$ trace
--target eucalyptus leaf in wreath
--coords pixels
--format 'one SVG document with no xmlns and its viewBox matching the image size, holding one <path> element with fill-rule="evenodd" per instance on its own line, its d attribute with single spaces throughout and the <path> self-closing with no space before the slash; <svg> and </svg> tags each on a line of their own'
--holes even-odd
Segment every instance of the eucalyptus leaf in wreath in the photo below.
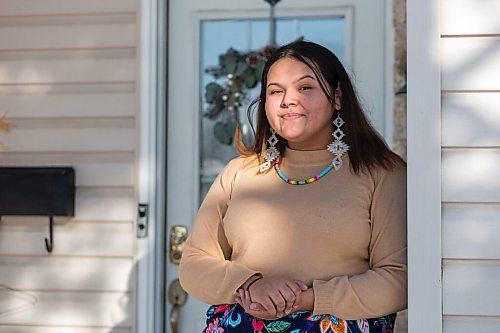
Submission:
<svg viewBox="0 0 500 333">
<path fill-rule="evenodd" d="M 233 62 L 238 60 L 240 56 L 238 51 L 230 47 L 226 52 L 226 53 L 219 55 L 219 63 L 222 65 L 226 64 L 228 62 Z"/>
<path fill-rule="evenodd" d="M 237 62 L 227 62 L 222 68 L 223 75 L 224 74 L 234 74 L 236 70 L 237 64 Z"/>
<path fill-rule="evenodd" d="M 233 73 L 232 74 L 236 75 L 234 76 L 239 76 L 243 74 L 249 67 L 246 63 L 245 61 L 240 61 L 236 63 L 236 67 Z"/>
<path fill-rule="evenodd" d="M 207 84 L 205 88 L 205 99 L 209 106 L 208 110 L 203 114 L 207 117 L 211 119 L 215 118 L 219 114 L 223 111 L 224 107 L 224 102 L 222 98 L 224 92 L 224 88 L 217 83 L 213 82 Z"/>
<path fill-rule="evenodd" d="M 221 87 L 218 83 L 212 82 L 208 84 L 207 83 L 205 90 L 205 98 L 208 104 L 209 103 L 215 103 L 219 100 L 221 100 L 223 93 L 224 90 L 222 86 Z"/>
<path fill-rule="evenodd" d="M 221 72 L 224 74 L 234 74 L 242 57 L 242 55 L 236 50 L 230 47 L 226 53 L 219 56 L 219 64 L 221 68 Z"/>
<path fill-rule="evenodd" d="M 243 82 L 247 88 L 253 88 L 257 85 L 258 81 L 257 77 L 256 76 L 256 70 L 249 68 L 243 73 L 242 72 L 241 78 L 243 81 Z"/>
<path fill-rule="evenodd" d="M 235 121 L 231 120 L 227 120 L 225 121 L 219 121 L 214 125 L 213 129 L 215 138 L 222 144 L 231 145 L 233 141 L 234 135 L 236 128 L 237 125 Z"/>
</svg>

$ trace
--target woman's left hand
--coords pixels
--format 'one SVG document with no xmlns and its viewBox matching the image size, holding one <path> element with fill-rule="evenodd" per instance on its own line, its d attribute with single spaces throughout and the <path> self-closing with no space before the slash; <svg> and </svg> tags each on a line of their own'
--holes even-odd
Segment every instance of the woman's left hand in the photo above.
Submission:
<svg viewBox="0 0 500 333">
<path fill-rule="evenodd" d="M 252 301 L 249 292 L 242 289 L 238 289 L 239 297 L 236 298 L 236 302 L 242 306 L 246 312 L 257 318 L 268 320 L 272 320 L 279 319 L 276 314 L 268 312 L 261 304 Z M 289 315 L 295 312 L 307 310 L 312 311 L 314 304 L 314 296 L 312 288 L 310 288 L 301 294 L 294 305 L 292 311 L 286 311 L 284 315 Z"/>
<path fill-rule="evenodd" d="M 243 307 L 244 311 L 257 318 L 268 320 L 273 320 L 278 319 L 275 313 L 271 313 L 266 310 L 263 306 L 258 303 L 252 303 L 249 292 L 240 288 L 238 291 L 239 295 L 240 296 L 236 298 L 236 302 Z"/>
</svg>

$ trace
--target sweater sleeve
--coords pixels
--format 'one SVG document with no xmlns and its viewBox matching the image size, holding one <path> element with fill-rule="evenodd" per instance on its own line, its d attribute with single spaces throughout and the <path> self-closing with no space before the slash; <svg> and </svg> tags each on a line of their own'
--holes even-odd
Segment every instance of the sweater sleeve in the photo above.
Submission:
<svg viewBox="0 0 500 333">
<path fill-rule="evenodd" d="M 406 168 L 398 167 L 393 170 L 382 173 L 376 182 L 370 210 L 371 220 L 371 238 L 369 246 L 369 270 L 361 274 L 350 276 L 337 276 L 327 281 L 319 280 L 313 280 L 314 300 L 314 314 L 324 314 L 329 313 L 346 320 L 378 317 L 402 310 L 407 307 L 407 282 L 406 203 Z"/>
<path fill-rule="evenodd" d="M 234 184 L 237 172 L 241 165 L 244 158 L 237 158 L 229 163 L 217 177 L 206 196 L 198 212 L 192 231 L 185 244 L 179 269 L 179 279 L 184 289 L 189 293 L 208 304 L 230 304 L 235 302 L 236 290 L 251 276 L 258 273 L 240 264 L 230 261 L 232 250 L 227 241 L 223 228 L 223 221 Z"/>
</svg>

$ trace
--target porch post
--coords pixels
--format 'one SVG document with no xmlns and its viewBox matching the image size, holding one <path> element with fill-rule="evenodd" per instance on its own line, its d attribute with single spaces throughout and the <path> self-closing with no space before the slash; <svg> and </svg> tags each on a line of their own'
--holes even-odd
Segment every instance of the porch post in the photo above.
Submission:
<svg viewBox="0 0 500 333">
<path fill-rule="evenodd" d="M 408 156 L 408 289 L 409 298 L 408 309 L 408 332 L 442 332 L 441 213 L 441 131 L 440 42 L 439 17 L 440 1 L 430 0 L 407 0 L 408 86 L 408 115 L 407 122 L 408 134 L 407 138 Z"/>
</svg>

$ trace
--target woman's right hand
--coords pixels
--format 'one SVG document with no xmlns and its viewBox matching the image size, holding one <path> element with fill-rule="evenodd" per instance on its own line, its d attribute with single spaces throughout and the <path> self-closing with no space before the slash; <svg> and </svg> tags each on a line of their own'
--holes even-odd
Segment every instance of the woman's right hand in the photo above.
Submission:
<svg viewBox="0 0 500 333">
<path fill-rule="evenodd" d="M 276 317 L 282 317 L 294 311 L 294 304 L 299 294 L 308 289 L 308 286 L 302 282 L 285 278 L 269 277 L 264 277 L 251 284 L 251 285 L 248 291 L 252 302 L 261 304 L 268 313 L 276 314 Z"/>
</svg>

